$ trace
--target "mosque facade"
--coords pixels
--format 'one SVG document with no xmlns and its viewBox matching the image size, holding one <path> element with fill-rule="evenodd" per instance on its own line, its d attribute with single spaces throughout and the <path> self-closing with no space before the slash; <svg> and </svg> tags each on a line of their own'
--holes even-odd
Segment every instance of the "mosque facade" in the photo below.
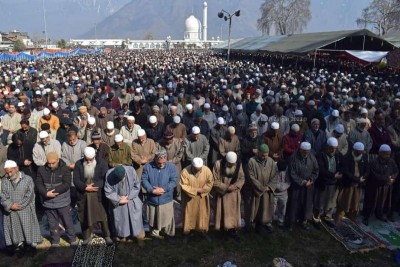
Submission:
<svg viewBox="0 0 400 267">
<path fill-rule="evenodd" d="M 98 48 L 116 48 L 124 46 L 128 49 L 164 49 L 201 48 L 210 48 L 222 42 L 219 37 L 208 40 L 207 34 L 208 22 L 207 24 L 208 7 L 207 2 L 203 2 L 203 20 L 202 22 L 192 14 L 185 21 L 184 25 L 183 40 L 174 40 L 169 36 L 164 40 L 141 40 L 121 39 L 71 39 L 69 43 L 75 46 L 80 46 Z"/>
</svg>

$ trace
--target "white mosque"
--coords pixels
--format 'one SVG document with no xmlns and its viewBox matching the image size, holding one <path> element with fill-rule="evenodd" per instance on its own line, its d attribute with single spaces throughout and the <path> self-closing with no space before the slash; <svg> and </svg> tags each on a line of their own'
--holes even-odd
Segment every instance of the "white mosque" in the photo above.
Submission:
<svg viewBox="0 0 400 267">
<path fill-rule="evenodd" d="M 207 35 L 207 21 L 208 7 L 207 2 L 203 2 L 203 23 L 193 15 L 191 15 L 185 20 L 183 40 L 172 40 L 169 35 L 165 40 L 142 40 L 120 39 L 71 39 L 70 42 L 73 45 L 78 45 L 87 47 L 104 48 L 113 48 L 120 47 L 124 44 L 129 49 L 162 49 L 185 48 L 210 48 L 222 42 L 219 37 L 208 40 Z"/>
</svg>

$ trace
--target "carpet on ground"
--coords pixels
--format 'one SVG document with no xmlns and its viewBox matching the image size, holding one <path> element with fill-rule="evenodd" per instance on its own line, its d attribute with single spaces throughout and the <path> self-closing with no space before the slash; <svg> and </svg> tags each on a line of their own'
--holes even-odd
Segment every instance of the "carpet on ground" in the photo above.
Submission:
<svg viewBox="0 0 400 267">
<path fill-rule="evenodd" d="M 361 228 L 372 236 L 384 243 L 388 249 L 393 250 L 400 249 L 400 221 L 392 222 L 385 222 L 370 218 L 368 226 L 364 225 L 365 224 L 360 223 Z"/>
<path fill-rule="evenodd" d="M 103 238 L 99 237 L 94 237 L 87 246 L 82 245 L 82 242 L 80 242 L 75 252 L 72 264 L 73 267 L 107 267 L 112 266 L 114 256 L 115 252 L 115 244 L 108 246 Z"/>
<path fill-rule="evenodd" d="M 366 232 L 356 223 L 345 217 L 340 224 L 336 225 L 330 224 L 323 221 L 322 222 L 323 227 L 337 240 L 344 245 L 344 246 L 350 253 L 361 252 L 365 252 L 382 247 L 386 247 L 383 243 Z"/>
</svg>

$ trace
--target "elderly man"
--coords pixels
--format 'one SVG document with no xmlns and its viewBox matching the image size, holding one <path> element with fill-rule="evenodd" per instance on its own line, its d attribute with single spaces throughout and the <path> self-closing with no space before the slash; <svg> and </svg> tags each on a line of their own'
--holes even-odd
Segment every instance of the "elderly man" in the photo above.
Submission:
<svg viewBox="0 0 400 267">
<path fill-rule="evenodd" d="M 219 152 L 220 158 L 224 158 L 229 151 L 232 151 L 236 153 L 236 154 L 240 154 L 240 141 L 238 137 L 235 133 L 235 129 L 233 126 L 229 126 L 225 133 L 225 135 L 220 138 L 219 141 Z M 214 162 L 210 162 L 211 166 Z"/>
<path fill-rule="evenodd" d="M 61 145 L 58 140 L 50 139 L 49 133 L 45 131 L 41 131 L 39 134 L 40 141 L 35 144 L 33 150 L 33 160 L 36 165 L 36 166 L 40 167 L 45 165 L 47 161 L 47 157 L 46 156 L 49 152 L 53 152 L 57 153 L 58 156 L 61 157 Z"/>
<path fill-rule="evenodd" d="M 70 190 L 72 179 L 71 173 L 69 168 L 59 157 L 57 153 L 53 152 L 49 152 L 47 155 L 47 161 L 46 166 L 39 166 L 35 184 L 39 193 L 42 198 L 42 204 L 45 209 L 45 213 L 47 217 L 49 225 L 52 247 L 58 247 L 60 242 L 59 221 L 63 222 L 68 240 L 72 247 L 77 245 L 77 244 L 73 221 L 70 212 L 71 207 L 70 206 L 71 203 Z"/>
<path fill-rule="evenodd" d="M 293 231 L 293 224 L 299 219 L 304 230 L 308 231 L 310 228 L 308 222 L 313 217 L 313 203 L 314 183 L 319 174 L 319 170 L 318 163 L 315 157 L 311 152 L 311 144 L 307 142 L 302 142 L 299 150 L 291 158 L 289 164 L 289 175 L 291 182 L 291 186 L 289 190 L 289 208 L 288 212 L 289 222 L 289 231 Z"/>
<path fill-rule="evenodd" d="M 332 132 L 327 134 L 327 138 L 333 137 L 337 139 L 338 143 L 337 151 L 343 156 L 347 154 L 348 150 L 348 145 L 347 136 L 344 132 L 344 127 L 342 124 L 338 124 Z"/>
<path fill-rule="evenodd" d="M 183 140 L 185 139 L 187 135 L 187 131 L 186 126 L 182 123 L 181 122 L 181 117 L 179 116 L 174 116 L 173 118 L 173 122 L 167 125 L 166 130 L 167 130 L 173 133 L 175 138 L 177 138 Z"/>
<path fill-rule="evenodd" d="M 370 174 L 366 182 L 366 189 L 363 210 L 363 224 L 368 225 L 370 216 L 373 210 L 375 210 L 375 215 L 377 219 L 382 221 L 387 222 L 387 217 L 384 215 L 391 210 L 391 196 L 393 184 L 397 178 L 399 171 L 396 162 L 391 157 L 391 149 L 389 145 L 383 143 L 378 150 L 378 157 L 370 162 Z"/>
<path fill-rule="evenodd" d="M 150 116 L 148 122 L 149 122 L 146 128 L 145 128 L 148 138 L 152 139 L 157 141 L 158 140 L 162 138 L 162 136 L 164 128 L 164 123 L 160 121 L 159 120 L 156 116 L 152 115 L 154 116 Z"/>
<path fill-rule="evenodd" d="M 342 171 L 343 176 L 339 185 L 339 192 L 337 200 L 337 208 L 335 222 L 336 224 L 340 223 L 344 216 L 348 216 L 351 220 L 355 221 L 359 212 L 361 195 L 361 184 L 364 183 L 369 175 L 370 169 L 367 156 L 364 152 L 364 144 L 357 142 L 352 146 L 352 151 L 343 158 Z"/>
<path fill-rule="evenodd" d="M 327 116 L 324 118 L 326 125 L 326 130 L 325 130 L 327 134 L 332 132 L 340 122 L 339 111 L 337 110 L 332 110 L 331 114 Z"/>
<path fill-rule="evenodd" d="M 101 136 L 100 132 L 96 131 L 94 131 L 91 136 L 92 142 L 89 146 L 94 148 L 98 157 L 102 158 L 108 162 L 109 158 L 109 153 L 110 147 L 106 144 L 101 141 Z"/>
<path fill-rule="evenodd" d="M 353 129 L 349 132 L 348 137 L 348 144 L 351 148 L 356 142 L 360 142 L 364 144 L 366 153 L 369 153 L 372 147 L 372 139 L 369 132 L 365 129 L 366 125 L 366 121 L 365 118 L 358 118 L 356 122 L 357 122 L 356 128 Z"/>
<path fill-rule="evenodd" d="M 132 165 L 131 153 L 131 149 L 129 145 L 128 144 L 124 142 L 124 139 L 122 135 L 118 134 L 115 137 L 115 144 L 110 147 L 109 152 L 109 156 L 108 163 L 110 167 L 115 167 L 119 165 L 123 165 L 130 166 Z"/>
<path fill-rule="evenodd" d="M 106 210 L 104 206 L 103 191 L 105 176 L 108 170 L 107 162 L 103 159 L 97 156 L 95 149 L 91 147 L 87 147 L 84 151 L 84 158 L 76 162 L 73 176 L 74 184 L 77 190 L 78 196 L 78 213 L 83 233 L 83 245 L 87 245 L 90 241 L 93 230 L 93 226 L 99 222 L 100 222 L 101 228 L 107 244 L 111 245 L 113 242 L 110 236 L 110 231 L 108 226 L 108 222 Z"/>
<path fill-rule="evenodd" d="M 138 176 L 139 180 L 140 181 L 144 165 L 153 160 L 155 155 L 156 148 L 156 144 L 153 139 L 147 138 L 145 130 L 139 128 L 138 133 L 138 139 L 134 140 L 132 144 L 131 154 L 131 158 L 132 160 Z"/>
<path fill-rule="evenodd" d="M 133 116 L 128 116 L 126 125 L 121 127 L 119 134 L 123 136 L 124 140 L 125 143 L 128 144 L 129 148 L 131 146 L 133 141 L 137 139 L 138 137 L 137 133 L 140 128 L 141 130 L 141 126 L 135 124 L 135 117 Z"/>
<path fill-rule="evenodd" d="M 192 160 L 192 164 L 183 169 L 180 176 L 180 183 L 182 190 L 182 200 L 183 222 L 184 243 L 188 243 L 189 234 L 193 229 L 202 233 L 204 238 L 209 242 L 211 242 L 210 238 L 207 234 L 209 228 L 210 208 L 210 199 L 209 194 L 213 186 L 213 175 L 211 171 L 204 163 L 203 159 L 199 157 L 196 157 Z"/>
<path fill-rule="evenodd" d="M 48 108 L 44 108 L 43 112 L 43 116 L 39 119 L 39 123 L 38 125 L 40 128 L 42 124 L 47 123 L 50 125 L 50 129 L 53 131 L 57 131 L 60 126 L 60 121 L 58 117 L 52 114 Z"/>
<path fill-rule="evenodd" d="M 1 121 L 4 132 L 5 131 L 9 134 L 8 139 L 11 140 L 11 136 L 17 131 L 21 128 L 20 123 L 20 122 L 22 118 L 21 114 L 17 113 L 16 110 L 15 104 L 11 103 L 9 105 L 8 114 L 4 115 Z"/>
<path fill-rule="evenodd" d="M 67 137 L 68 141 L 64 143 L 63 142 L 62 149 L 61 158 L 67 165 L 71 172 L 72 171 L 73 171 L 75 167 L 75 162 L 83 158 L 84 154 L 84 149 L 85 149 L 87 145 L 85 141 L 78 139 L 77 132 L 76 132 L 72 130 L 68 131 Z"/>
<path fill-rule="evenodd" d="M 232 237 L 236 242 L 240 240 L 236 230 L 241 229 L 241 211 L 240 207 L 241 201 L 241 196 L 240 192 L 245 180 L 241 162 L 236 153 L 231 151 L 226 154 L 226 157 L 215 162 L 213 169 L 213 174 L 214 178 L 213 189 L 216 193 L 215 206 L 215 229 L 218 230 L 222 229 Z"/>
<path fill-rule="evenodd" d="M 114 230 L 117 240 L 123 240 L 129 237 L 136 237 L 138 241 L 139 246 L 144 246 L 144 239 L 145 235 L 143 226 L 142 215 L 142 208 L 143 204 L 138 196 L 140 191 L 140 182 L 134 168 L 130 166 L 118 166 L 107 171 L 104 189 L 105 195 L 110 203 L 110 209 L 112 213 Z"/>
<path fill-rule="evenodd" d="M 154 160 L 146 164 L 143 171 L 141 184 L 147 193 L 147 213 L 151 234 L 157 244 L 161 237 L 160 232 L 163 231 L 168 239 L 172 241 L 175 234 L 175 227 L 173 201 L 173 193 L 178 181 L 178 176 L 175 165 L 167 160 L 167 152 L 164 148 L 159 147 L 155 154 Z"/>
<path fill-rule="evenodd" d="M 207 139 L 204 135 L 200 133 L 200 128 L 196 126 L 195 125 L 192 129 L 192 134 L 189 135 L 185 140 L 184 144 L 186 161 L 187 161 L 186 165 L 187 167 L 188 162 L 192 162 L 194 158 L 198 157 L 202 158 L 204 163 L 206 164 L 209 151 L 209 143 Z"/>
<path fill-rule="evenodd" d="M 249 160 L 246 173 L 247 178 L 252 189 L 251 192 L 250 207 L 244 207 L 250 211 L 249 215 L 250 217 L 247 221 L 249 222 L 248 229 L 253 228 L 255 225 L 257 233 L 264 234 L 267 232 L 272 232 L 272 221 L 274 213 L 274 205 L 273 194 L 275 190 L 277 181 L 277 168 L 273 159 L 269 157 L 269 147 L 265 144 L 261 144 L 258 149 L 258 154 Z"/>
<path fill-rule="evenodd" d="M 93 117 L 89 117 L 87 121 L 87 125 L 86 125 L 78 130 L 78 137 L 84 141 L 88 144 L 91 144 L 92 142 L 92 141 L 91 137 L 93 132 L 97 131 L 100 133 L 101 133 L 101 129 L 100 128 L 96 126 L 96 119 Z"/>
<path fill-rule="evenodd" d="M 338 185 L 343 177 L 342 170 L 342 158 L 340 153 L 337 153 L 338 143 L 337 139 L 331 136 L 327 141 L 326 146 L 324 151 L 317 155 L 317 160 L 319 167 L 319 175 L 316 181 L 315 186 L 316 192 L 315 192 L 314 215 L 314 221 L 319 222 L 321 218 L 328 222 L 333 222 L 333 212 L 336 206 L 338 191 Z"/>
<path fill-rule="evenodd" d="M 114 143 L 115 137 L 118 133 L 119 135 L 119 130 L 114 127 L 114 123 L 112 121 L 108 121 L 107 124 L 106 129 L 102 130 L 101 137 L 102 142 L 107 144 L 107 145 L 111 147 Z"/>
<path fill-rule="evenodd" d="M 6 178 L 1 179 L 0 202 L 5 212 L 3 215 L 4 223 L 4 233 L 6 245 L 15 247 L 16 249 L 22 241 L 26 248 L 35 247 L 37 243 L 42 241 L 40 230 L 35 208 L 34 183 L 31 177 L 19 171 L 18 167 L 15 161 L 7 160 L 4 165 L 4 167 L 6 174 Z"/>
<path fill-rule="evenodd" d="M 316 119 L 312 119 L 311 124 L 311 129 L 307 130 L 304 134 L 304 141 L 305 141 L 311 144 L 311 150 L 314 155 L 316 155 L 321 152 L 327 140 L 326 136 L 326 132 L 321 129 L 320 128 L 320 120 L 315 118 Z"/>
</svg>

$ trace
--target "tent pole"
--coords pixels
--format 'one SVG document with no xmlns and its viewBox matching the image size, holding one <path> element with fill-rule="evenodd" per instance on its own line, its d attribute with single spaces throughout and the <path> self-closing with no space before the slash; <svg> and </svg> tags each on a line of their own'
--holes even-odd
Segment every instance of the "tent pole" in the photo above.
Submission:
<svg viewBox="0 0 400 267">
<path fill-rule="evenodd" d="M 364 33 L 363 40 L 363 47 L 362 49 L 364 52 L 365 48 L 365 35 Z"/>
<path fill-rule="evenodd" d="M 316 62 L 317 48 L 314 53 L 314 59 L 313 64 L 313 68 L 315 68 Z"/>
</svg>

